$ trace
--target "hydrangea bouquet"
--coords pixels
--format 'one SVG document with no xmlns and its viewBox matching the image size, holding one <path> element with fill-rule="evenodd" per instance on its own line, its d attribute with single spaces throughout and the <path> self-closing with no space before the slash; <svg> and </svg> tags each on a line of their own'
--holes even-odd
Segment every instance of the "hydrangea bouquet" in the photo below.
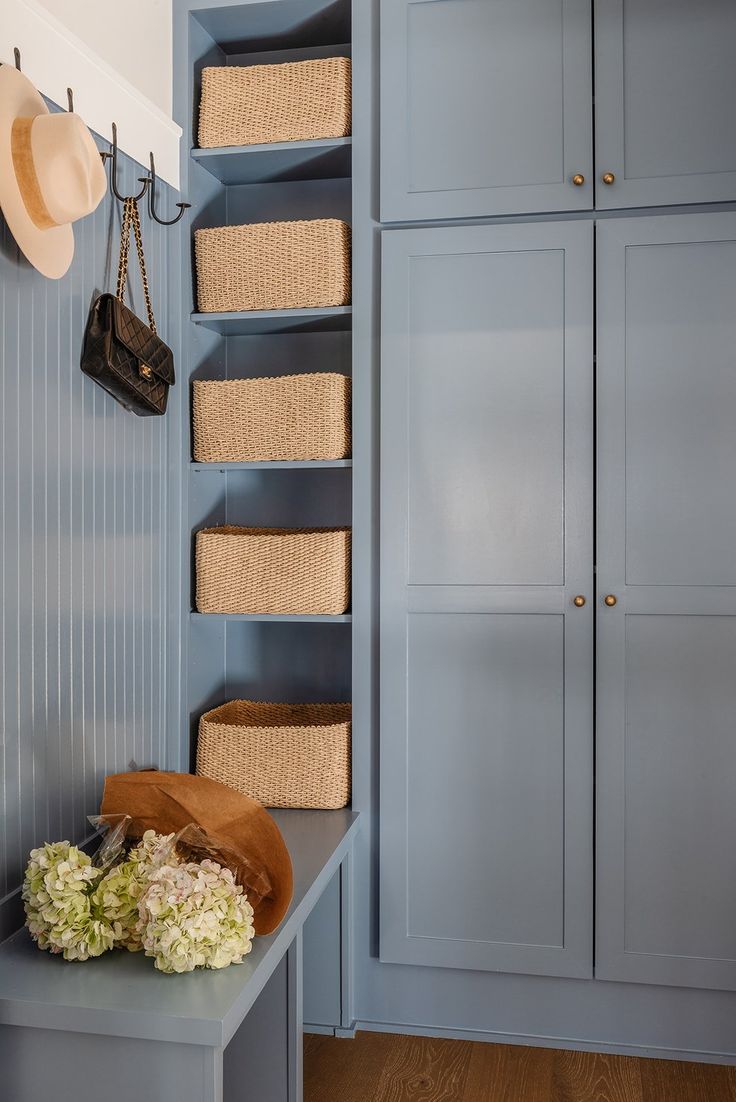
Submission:
<svg viewBox="0 0 736 1102">
<path fill-rule="evenodd" d="M 159 970 L 169 973 L 188 972 L 200 967 L 221 968 L 240 962 L 251 949 L 254 934 L 253 909 L 230 870 L 207 858 L 200 862 L 179 860 L 175 837 L 148 831 L 122 862 L 98 866 L 85 852 L 67 842 L 47 844 L 31 852 L 22 890 L 28 930 L 40 948 L 62 955 L 68 960 L 88 960 L 116 947 L 134 951 L 143 950 Z M 108 855 L 114 847 L 101 847 Z"/>
</svg>

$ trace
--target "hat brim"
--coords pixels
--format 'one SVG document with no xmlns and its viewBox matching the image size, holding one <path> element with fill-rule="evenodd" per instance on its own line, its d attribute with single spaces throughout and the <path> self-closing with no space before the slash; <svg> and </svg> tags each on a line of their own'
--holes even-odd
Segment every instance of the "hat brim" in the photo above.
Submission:
<svg viewBox="0 0 736 1102">
<path fill-rule="evenodd" d="M 46 103 L 28 79 L 11 66 L 4 64 L 0 66 L 0 207 L 10 230 L 18 246 L 31 264 L 46 277 L 58 280 L 69 270 L 74 254 L 74 239 L 73 228 L 70 224 L 40 230 L 30 217 L 17 181 L 12 154 L 11 138 L 13 123 L 18 116 L 28 118 L 49 113 Z"/>
</svg>

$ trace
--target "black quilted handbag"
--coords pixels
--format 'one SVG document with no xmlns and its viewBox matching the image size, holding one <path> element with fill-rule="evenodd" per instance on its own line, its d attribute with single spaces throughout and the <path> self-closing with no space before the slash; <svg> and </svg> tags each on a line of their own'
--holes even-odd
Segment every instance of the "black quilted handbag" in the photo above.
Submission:
<svg viewBox="0 0 736 1102">
<path fill-rule="evenodd" d="M 144 257 L 139 213 L 135 199 L 126 197 L 124 205 L 116 296 L 106 292 L 99 296 L 92 306 L 85 331 L 81 361 L 81 370 L 100 385 L 128 410 L 139 416 L 163 415 L 166 411 L 169 387 L 175 383 L 173 352 L 156 333 Z M 149 325 L 144 324 L 123 302 L 127 275 L 131 225 L 134 231 Z"/>
</svg>

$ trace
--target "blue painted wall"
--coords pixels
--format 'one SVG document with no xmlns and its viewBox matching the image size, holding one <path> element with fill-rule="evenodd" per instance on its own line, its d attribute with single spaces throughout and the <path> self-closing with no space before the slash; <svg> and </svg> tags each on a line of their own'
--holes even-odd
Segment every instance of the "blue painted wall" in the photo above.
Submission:
<svg viewBox="0 0 736 1102">
<path fill-rule="evenodd" d="M 178 684 L 178 622 L 166 616 L 178 583 L 179 551 L 170 535 L 179 508 L 182 383 L 174 389 L 168 417 L 140 419 L 126 412 L 79 370 L 79 354 L 90 301 L 96 289 L 114 289 L 121 205 L 108 194 L 94 214 L 75 227 L 76 251 L 72 269 L 58 283 L 44 279 L 21 256 L 3 220 L 0 224 L 0 671 L 0 940 L 14 929 L 19 917 L 17 890 L 29 848 L 45 840 L 82 839 L 90 832 L 85 817 L 97 810 L 104 774 L 125 769 L 130 761 L 176 768 L 180 763 L 176 713 L 168 703 Z M 163 229 L 142 216 L 155 312 L 161 334 L 177 351 L 180 343 L 182 227 Z M 121 176 L 125 191 L 133 191 L 142 168 L 123 156 Z M 145 317 L 137 271 L 132 279 L 132 306 Z M 163 212 L 173 204 L 173 190 L 161 186 Z"/>
</svg>

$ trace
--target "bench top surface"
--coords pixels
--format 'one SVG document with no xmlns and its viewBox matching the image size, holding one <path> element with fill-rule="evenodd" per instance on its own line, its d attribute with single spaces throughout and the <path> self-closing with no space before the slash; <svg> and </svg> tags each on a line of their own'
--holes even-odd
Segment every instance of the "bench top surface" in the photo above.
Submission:
<svg viewBox="0 0 736 1102">
<path fill-rule="evenodd" d="M 242 964 L 217 971 L 204 970 L 182 975 L 164 975 L 154 968 L 152 960 L 141 953 L 114 951 L 87 962 L 65 962 L 62 958 L 38 950 L 24 929 L 0 946 L 0 1025 L 48 1028 L 214 1046 L 227 1044 L 276 968 L 350 848 L 358 826 L 358 815 L 350 811 L 272 810 L 272 814 L 281 829 L 292 858 L 294 873 L 294 895 L 288 912 L 280 927 L 272 934 L 255 938 L 251 952 Z"/>
</svg>

